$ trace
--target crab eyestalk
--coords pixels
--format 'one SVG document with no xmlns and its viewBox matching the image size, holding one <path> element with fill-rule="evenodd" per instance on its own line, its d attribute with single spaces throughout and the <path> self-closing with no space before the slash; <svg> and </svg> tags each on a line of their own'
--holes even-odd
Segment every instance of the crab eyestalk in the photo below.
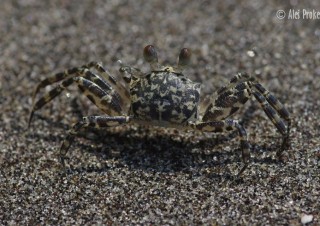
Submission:
<svg viewBox="0 0 320 226">
<path fill-rule="evenodd" d="M 178 68 L 182 71 L 185 67 L 189 65 L 191 60 L 191 51 L 189 49 L 185 48 L 181 49 L 179 56 L 178 63 Z"/>
<path fill-rule="evenodd" d="M 158 67 L 158 58 L 157 53 L 155 47 L 151 45 L 147 45 L 144 49 L 143 54 L 145 61 L 147 61 L 150 65 L 152 70 L 157 69 Z"/>
</svg>

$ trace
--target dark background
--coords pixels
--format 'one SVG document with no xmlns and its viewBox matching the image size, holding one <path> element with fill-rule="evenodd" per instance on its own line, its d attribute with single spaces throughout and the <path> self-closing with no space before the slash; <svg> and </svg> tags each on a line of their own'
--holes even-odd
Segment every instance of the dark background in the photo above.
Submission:
<svg viewBox="0 0 320 226">
<path fill-rule="evenodd" d="M 320 185 L 319 174 L 320 152 L 319 124 L 320 52 L 320 19 L 307 20 L 302 18 L 302 9 L 320 10 L 319 1 L 261 1 L 115 1 L 51 1 L 23 0 L 17 1 L 1 1 L 0 18 L 0 165 L 0 221 L 4 224 L 82 224 L 86 223 L 217 224 L 285 224 L 298 225 L 305 214 L 313 216 L 313 225 L 319 224 L 320 210 Z M 174 130 L 126 126 L 101 131 L 88 131 L 75 140 L 68 154 L 71 170 L 63 170 L 58 161 L 58 151 L 69 127 L 84 115 L 102 114 L 73 87 L 36 113 L 31 127 L 27 131 L 27 122 L 32 102 L 32 92 L 41 79 L 68 68 L 82 65 L 92 60 L 101 61 L 113 74 L 117 75 L 117 59 L 146 71 L 149 66 L 143 61 L 142 50 L 146 44 L 155 44 L 161 62 L 175 64 L 179 51 L 183 47 L 191 48 L 193 54 L 192 65 L 186 72 L 190 79 L 204 83 L 204 92 L 211 93 L 227 82 L 239 71 L 246 71 L 255 76 L 286 105 L 292 116 L 291 149 L 287 152 L 288 160 L 284 165 L 275 156 L 282 139 L 255 100 L 250 102 L 233 118 L 239 119 L 247 130 L 252 148 L 252 162 L 241 178 L 234 180 L 233 177 L 242 165 L 238 139 L 233 135 L 217 136 L 192 132 L 184 133 Z M 300 9 L 300 19 L 287 19 L 289 9 Z M 279 20 L 276 16 L 277 10 L 286 10 L 286 18 Z"/>
</svg>

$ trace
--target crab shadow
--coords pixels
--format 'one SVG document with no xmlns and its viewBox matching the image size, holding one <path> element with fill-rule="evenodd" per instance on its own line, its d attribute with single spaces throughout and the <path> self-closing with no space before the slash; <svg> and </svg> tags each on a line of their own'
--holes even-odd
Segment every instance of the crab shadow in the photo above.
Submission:
<svg viewBox="0 0 320 226">
<path fill-rule="evenodd" d="M 153 127 L 129 127 L 119 131 L 105 129 L 107 130 L 88 129 L 78 135 L 70 149 L 80 149 L 85 152 L 95 155 L 100 163 L 95 165 L 90 163 L 79 163 L 75 166 L 70 165 L 70 169 L 65 169 L 63 174 L 69 174 L 85 172 L 107 172 L 111 168 L 107 162 L 112 158 L 116 163 L 116 167 L 126 167 L 130 169 L 147 171 L 152 172 L 165 172 L 169 173 L 176 172 L 181 172 L 190 173 L 193 175 L 201 174 L 202 171 L 209 168 L 213 169 L 209 176 L 217 179 L 226 178 L 234 178 L 235 173 L 228 170 L 228 165 L 236 163 L 239 171 L 243 164 L 237 138 L 237 131 L 226 135 L 219 135 L 208 137 L 204 136 L 199 139 L 199 135 L 196 139 L 184 139 L 184 134 L 155 132 Z M 249 125 L 253 112 L 258 108 L 254 105 L 250 105 L 245 111 L 242 118 L 241 122 L 244 126 Z M 274 151 L 279 147 L 261 146 L 252 143 L 251 152 Z M 260 163 L 261 162 L 269 164 L 278 164 L 278 161 L 270 157 L 260 158 L 251 158 L 250 162 Z M 67 129 L 69 126 L 62 123 L 55 123 L 53 120 L 50 124 L 54 127 Z M 42 137 L 45 139 L 62 139 L 60 138 L 54 138 Z M 66 161 L 69 161 L 68 156 L 68 152 Z M 86 142 L 79 141 L 80 138 Z"/>
<path fill-rule="evenodd" d="M 230 136 L 220 136 L 213 138 L 204 137 L 196 142 L 176 139 L 184 135 L 173 136 L 166 134 L 153 133 L 142 127 L 137 129 L 128 129 L 118 134 L 108 131 L 93 131 L 99 135 L 84 142 L 77 142 L 77 146 L 84 152 L 88 152 L 91 155 L 95 155 L 99 164 L 85 163 L 81 163 L 67 171 L 68 174 L 87 172 L 96 172 L 101 173 L 110 170 L 115 167 L 119 168 L 124 167 L 133 170 L 140 170 L 148 172 L 173 173 L 179 172 L 188 173 L 194 176 L 199 176 L 205 174 L 216 180 L 234 180 L 236 174 L 241 168 L 243 164 L 239 147 L 238 141 L 233 138 L 233 134 Z M 261 158 L 256 156 L 249 161 L 256 163 L 279 164 L 277 160 L 270 157 Z M 252 146 L 252 152 L 261 152 L 261 150 L 273 152 L 276 147 L 270 147 L 260 146 L 256 144 Z M 237 168 L 235 172 L 230 171 L 230 164 L 237 165 Z M 116 163 L 111 166 L 108 164 L 109 160 Z M 131 135 L 133 134 L 139 134 L 144 131 L 142 136 Z M 226 145 L 232 148 L 225 150 Z M 209 174 L 206 169 L 212 169 Z M 92 143 L 96 143 L 93 147 Z"/>
</svg>

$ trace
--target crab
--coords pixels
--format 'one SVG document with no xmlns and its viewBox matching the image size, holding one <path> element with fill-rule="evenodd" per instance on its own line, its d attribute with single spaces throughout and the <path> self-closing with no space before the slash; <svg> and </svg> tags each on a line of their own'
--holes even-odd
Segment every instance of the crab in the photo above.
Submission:
<svg viewBox="0 0 320 226">
<path fill-rule="evenodd" d="M 253 96 L 258 102 L 270 120 L 282 136 L 282 144 L 277 152 L 278 156 L 287 148 L 289 141 L 290 127 L 291 123 L 289 113 L 282 103 L 253 77 L 245 73 L 239 73 L 232 77 L 229 83 L 219 89 L 213 95 L 202 95 L 201 90 L 201 84 L 191 80 L 183 74 L 183 70 L 190 63 L 191 51 L 185 47 L 180 51 L 177 66 L 164 66 L 158 63 L 158 58 L 155 46 L 148 45 L 143 49 L 144 60 L 150 64 L 151 71 L 144 73 L 138 69 L 122 64 L 119 70 L 122 76 L 116 77 L 112 75 L 98 62 L 92 62 L 83 66 L 65 70 L 41 81 L 36 88 L 33 95 L 33 105 L 29 119 L 29 127 L 32 120 L 34 113 L 52 100 L 72 84 L 76 84 L 85 96 L 105 114 L 101 115 L 84 117 L 70 129 L 60 148 L 60 161 L 64 164 L 64 159 L 71 144 L 79 131 L 88 127 L 99 128 L 112 127 L 130 123 L 175 128 L 185 130 L 194 130 L 206 132 L 220 133 L 233 130 L 237 131 L 240 139 L 240 148 L 242 152 L 242 160 L 244 164 L 237 175 L 239 175 L 247 168 L 250 157 L 250 148 L 246 131 L 238 121 L 230 118 Z M 39 91 L 43 88 L 58 82 L 56 87 L 46 93 L 36 102 L 34 100 Z"/>
</svg>

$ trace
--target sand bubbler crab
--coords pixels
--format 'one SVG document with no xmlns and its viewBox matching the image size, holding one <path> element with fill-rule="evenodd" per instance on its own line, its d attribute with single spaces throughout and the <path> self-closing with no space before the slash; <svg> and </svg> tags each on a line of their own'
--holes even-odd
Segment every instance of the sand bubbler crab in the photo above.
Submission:
<svg viewBox="0 0 320 226">
<path fill-rule="evenodd" d="M 70 85 L 76 84 L 85 96 L 101 110 L 105 113 L 104 115 L 84 117 L 70 129 L 60 148 L 60 160 L 64 165 L 64 158 L 72 142 L 79 131 L 87 127 L 101 128 L 117 126 L 128 123 L 169 127 L 186 130 L 196 130 L 206 132 L 220 133 L 234 130 L 238 131 L 244 166 L 240 169 L 238 176 L 248 167 L 250 156 L 250 147 L 245 129 L 237 121 L 229 118 L 253 96 L 259 103 L 261 107 L 282 136 L 283 138 L 282 144 L 276 154 L 280 155 L 287 147 L 289 142 L 290 124 L 290 115 L 282 103 L 253 77 L 245 73 L 239 73 L 233 77 L 227 85 L 222 87 L 215 93 L 204 97 L 201 93 L 201 84 L 192 81 L 183 74 L 183 70 L 190 62 L 191 53 L 189 49 L 183 48 L 179 55 L 177 66 L 164 66 L 158 63 L 158 57 L 154 46 L 148 44 L 143 51 L 144 58 L 150 65 L 151 71 L 144 73 L 138 69 L 122 64 L 119 70 L 122 76 L 116 77 L 110 74 L 100 63 L 92 62 L 81 67 L 76 67 L 54 75 L 41 81 L 36 88 L 33 95 L 33 106 L 29 120 L 29 126 L 35 112 L 59 95 Z M 35 103 L 34 100 L 41 88 L 57 83 L 56 87 L 46 93 Z"/>
</svg>

